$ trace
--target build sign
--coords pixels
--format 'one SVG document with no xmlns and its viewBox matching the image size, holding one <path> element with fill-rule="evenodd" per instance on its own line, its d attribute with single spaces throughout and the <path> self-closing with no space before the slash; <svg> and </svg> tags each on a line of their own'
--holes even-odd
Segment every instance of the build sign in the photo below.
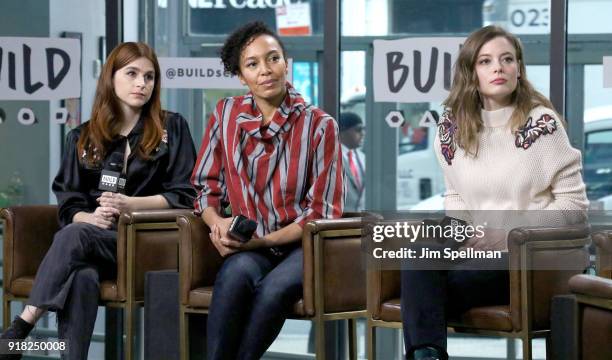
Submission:
<svg viewBox="0 0 612 360">
<path fill-rule="evenodd" d="M 466 38 L 461 37 L 445 38 L 414 38 L 395 40 L 374 40 L 373 76 L 374 80 L 374 100 L 378 102 L 390 102 L 413 103 L 442 101 L 448 94 L 452 79 L 452 67 L 458 55 L 460 47 Z"/>
<path fill-rule="evenodd" d="M 0 37 L 0 100 L 57 100 L 69 98 L 79 98 L 81 94 L 81 47 L 79 39 L 50 38 Z"/>
</svg>

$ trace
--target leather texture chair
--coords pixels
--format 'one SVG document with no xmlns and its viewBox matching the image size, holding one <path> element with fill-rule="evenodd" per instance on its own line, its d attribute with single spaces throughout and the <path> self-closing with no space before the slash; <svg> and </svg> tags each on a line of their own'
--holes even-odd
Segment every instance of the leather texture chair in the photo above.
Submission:
<svg viewBox="0 0 612 360">
<path fill-rule="evenodd" d="M 580 307 L 579 314 L 580 320 L 578 328 L 581 334 L 579 342 L 580 353 L 579 358 L 585 360 L 597 360 L 612 359 L 612 280 L 592 275 L 576 275 L 570 279 L 570 290 L 575 294 Z"/>
<path fill-rule="evenodd" d="M 510 297 L 508 305 L 492 306 L 473 308 L 463 314 L 460 319 L 449 320 L 448 324 L 454 331 L 523 339 L 523 359 L 532 359 L 531 338 L 548 336 L 550 325 L 549 315 L 551 298 L 555 295 L 569 292 L 568 279 L 588 266 L 588 257 L 587 246 L 590 241 L 590 232 L 588 227 L 576 226 L 555 228 L 518 228 L 511 231 L 508 236 L 510 279 Z M 396 270 L 381 270 L 375 266 L 368 269 L 368 320 L 367 331 L 368 359 L 375 360 L 376 327 L 402 328 L 400 302 L 400 272 Z M 564 270 L 542 270 L 546 268 L 555 268 L 555 264 L 564 264 Z M 532 268 L 536 263 L 540 270 L 526 270 Z"/>
<path fill-rule="evenodd" d="M 597 275 L 604 278 L 612 279 L 612 230 L 608 230 L 606 231 L 602 231 L 594 232 L 592 237 L 594 242 L 596 246 L 596 267 Z"/>
<path fill-rule="evenodd" d="M 325 360 L 324 343 L 325 337 L 324 322 L 328 320 L 349 319 L 349 357 L 356 360 L 356 318 L 365 317 L 366 307 L 365 265 L 361 263 L 361 217 L 346 217 L 340 219 L 311 221 L 305 225 L 302 241 L 304 255 L 303 296 L 294 306 L 291 318 L 297 319 L 312 320 L 316 329 L 316 359 Z M 180 235 L 179 285 L 180 297 L 180 327 L 181 359 L 187 359 L 189 355 L 189 313 L 207 314 L 213 294 L 216 275 L 222 264 L 223 260 L 209 238 L 210 230 L 201 218 L 191 215 L 182 215 L 177 218 Z"/>
<path fill-rule="evenodd" d="M 188 210 L 147 210 L 121 214 L 118 224 L 117 251 L 117 279 L 112 281 L 103 281 L 100 285 L 100 303 L 107 306 L 122 308 L 124 313 L 124 331 L 125 339 L 124 354 L 126 359 L 132 359 L 134 352 L 134 311 L 144 303 L 144 276 L 147 271 L 174 269 L 178 269 L 178 236 L 176 216 L 192 212 Z M 10 326 L 10 302 L 15 301 L 26 301 L 32 288 L 37 269 L 51 245 L 54 235 L 59 229 L 56 206 L 23 206 L 0 209 L 0 218 L 4 219 L 3 314 L 3 328 Z"/>
<path fill-rule="evenodd" d="M 593 240 L 596 246 L 597 254 L 596 268 L 598 276 L 581 274 L 573 276 L 569 282 L 570 291 L 575 295 L 556 297 L 552 305 L 558 310 L 558 319 L 553 320 L 553 358 L 559 360 L 603 360 L 612 359 L 612 231 L 600 231 L 593 234 Z"/>
</svg>

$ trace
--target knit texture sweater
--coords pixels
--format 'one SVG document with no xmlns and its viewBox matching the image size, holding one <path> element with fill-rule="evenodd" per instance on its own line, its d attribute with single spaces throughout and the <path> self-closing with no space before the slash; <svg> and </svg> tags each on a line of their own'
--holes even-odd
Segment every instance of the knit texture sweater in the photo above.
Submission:
<svg viewBox="0 0 612 360">
<path fill-rule="evenodd" d="M 586 210 L 588 206 L 584 183 L 581 175 L 582 165 L 580 152 L 572 147 L 559 116 L 553 110 L 539 106 L 531 111 L 523 126 L 514 131 L 509 126 L 514 107 L 507 107 L 493 111 L 482 110 L 481 114 L 484 127 L 478 135 L 478 152 L 475 157 L 467 154 L 464 150 L 455 144 L 454 135 L 456 128 L 455 120 L 447 113 L 440 118 L 435 144 L 435 151 L 444 175 L 446 188 L 444 203 L 446 210 L 467 210 L 471 213 L 475 210 L 557 210 L 562 212 L 568 210 Z"/>
</svg>

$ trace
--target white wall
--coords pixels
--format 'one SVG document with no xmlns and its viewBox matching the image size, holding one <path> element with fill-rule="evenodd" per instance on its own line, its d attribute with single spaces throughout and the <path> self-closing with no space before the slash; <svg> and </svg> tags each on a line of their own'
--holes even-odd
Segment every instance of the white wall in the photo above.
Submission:
<svg viewBox="0 0 612 360">
<path fill-rule="evenodd" d="M 98 51 L 99 38 L 105 36 L 105 1 L 77 0 L 49 0 L 49 37 L 60 37 L 65 31 L 82 33 L 82 61 L 81 65 L 82 81 L 81 110 L 83 122 L 89 119 L 94 98 L 97 79 L 94 75 L 94 62 L 98 57 Z M 61 157 L 60 126 L 53 123 L 52 119 L 56 109 L 60 108 L 60 102 L 50 101 L 50 108 L 49 155 L 49 169 L 50 185 L 58 171 Z M 49 197 L 50 203 L 56 203 L 55 195 L 50 190 Z"/>
</svg>

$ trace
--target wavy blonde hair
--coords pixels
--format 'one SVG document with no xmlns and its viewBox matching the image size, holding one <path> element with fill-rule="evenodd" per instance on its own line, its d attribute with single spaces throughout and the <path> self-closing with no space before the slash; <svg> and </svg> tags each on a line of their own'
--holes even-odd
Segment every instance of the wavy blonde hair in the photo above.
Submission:
<svg viewBox="0 0 612 360">
<path fill-rule="evenodd" d="M 523 49 L 519 39 L 499 26 L 490 25 L 482 28 L 470 34 L 462 46 L 455 64 L 453 81 L 449 96 L 444 100 L 443 104 L 450 112 L 457 124 L 457 130 L 455 137 L 456 144 L 468 154 L 477 157 L 478 149 L 478 133 L 483 129 L 483 122 L 481 116 L 482 105 L 478 89 L 478 78 L 475 68 L 478 55 L 483 45 L 499 36 L 508 40 L 514 47 L 519 68 L 519 76 L 516 88 L 511 96 L 511 103 L 515 108 L 510 120 L 510 127 L 513 132 L 524 124 L 530 111 L 534 108 L 541 105 L 554 110 L 552 103 L 534 88 L 528 80 L 523 55 Z"/>
</svg>

